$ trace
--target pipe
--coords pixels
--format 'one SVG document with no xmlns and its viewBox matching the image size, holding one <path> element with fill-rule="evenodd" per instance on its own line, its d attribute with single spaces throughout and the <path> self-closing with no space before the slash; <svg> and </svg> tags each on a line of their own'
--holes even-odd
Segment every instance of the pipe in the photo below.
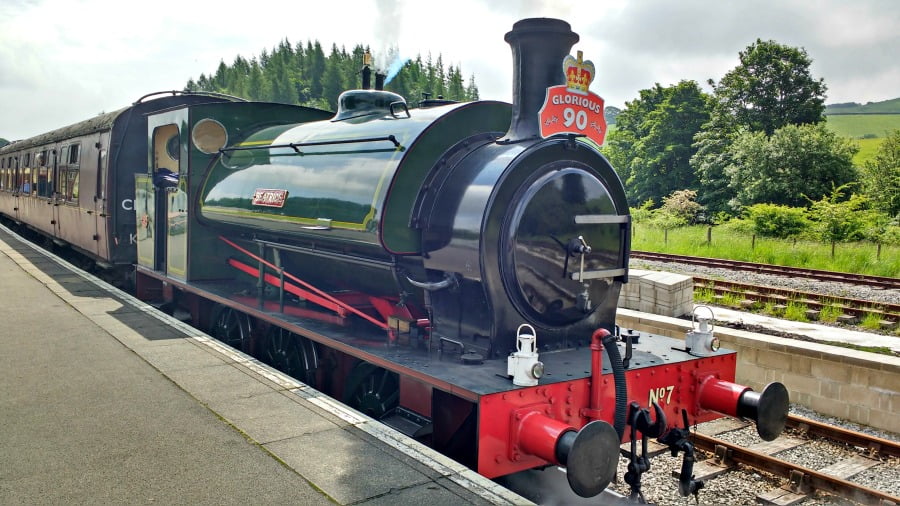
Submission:
<svg viewBox="0 0 900 506">
<path fill-rule="evenodd" d="M 602 388 L 601 384 L 602 370 L 602 354 L 605 347 L 609 357 L 614 379 L 615 393 L 614 428 L 621 441 L 623 437 L 627 420 L 627 386 L 624 367 L 614 338 L 608 330 L 603 328 L 597 328 L 591 336 L 591 384 L 589 398 L 589 407 L 582 410 L 582 415 L 593 420 L 602 420 Z"/>
<path fill-rule="evenodd" d="M 609 331 L 603 328 L 597 328 L 592 335 L 590 347 L 591 353 L 591 374 L 590 389 L 588 403 L 588 407 L 581 409 L 581 415 L 591 420 L 602 420 L 602 391 L 600 378 L 602 377 L 602 356 L 603 348 L 602 339 L 610 334 Z"/>
</svg>

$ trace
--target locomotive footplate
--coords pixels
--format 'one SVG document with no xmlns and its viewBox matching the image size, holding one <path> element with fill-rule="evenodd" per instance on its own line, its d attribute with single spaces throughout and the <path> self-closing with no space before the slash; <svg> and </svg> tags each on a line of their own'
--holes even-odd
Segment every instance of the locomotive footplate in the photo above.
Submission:
<svg viewBox="0 0 900 506">
<path fill-rule="evenodd" d="M 255 302 L 255 287 L 248 283 L 243 290 L 236 290 L 234 281 L 185 283 L 167 278 L 160 273 L 139 268 L 140 272 L 217 302 L 234 307 L 253 317 L 281 326 L 294 333 L 378 366 L 410 377 L 470 401 L 477 401 L 484 395 L 520 390 L 507 375 L 507 356 L 474 364 L 465 363 L 457 347 L 432 344 L 429 349 L 389 344 L 385 332 L 361 321 L 349 319 L 349 325 L 340 325 L 317 318 L 307 318 L 260 308 Z M 737 352 L 721 349 L 702 360 L 684 351 L 684 341 L 655 335 L 642 336 L 633 346 L 627 371 L 630 391 L 651 391 L 648 399 L 637 399 L 644 405 L 661 398 L 670 401 L 675 385 L 671 380 L 682 367 L 690 367 L 691 371 L 715 370 L 718 378 L 722 371 L 733 371 Z M 587 345 L 579 348 L 539 352 L 545 371 L 538 386 L 588 379 L 591 375 L 590 350 Z M 607 355 L 604 351 L 603 375 L 612 396 L 612 372 Z M 625 343 L 619 342 L 620 353 L 624 355 Z M 733 372 L 731 377 L 721 376 L 723 380 L 734 381 Z M 652 370 L 642 375 L 644 369 Z M 590 336 L 584 336 L 587 344 Z"/>
</svg>

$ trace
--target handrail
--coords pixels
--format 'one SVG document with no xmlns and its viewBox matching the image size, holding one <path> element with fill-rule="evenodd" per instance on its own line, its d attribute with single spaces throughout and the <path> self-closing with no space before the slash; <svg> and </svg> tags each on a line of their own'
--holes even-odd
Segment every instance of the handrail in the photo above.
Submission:
<svg viewBox="0 0 900 506">
<path fill-rule="evenodd" d="M 384 330 L 388 330 L 389 326 L 386 322 L 380 321 L 350 305 L 336 298 L 324 291 L 289 273 L 231 241 L 223 236 L 219 236 L 219 239 L 240 252 L 268 267 L 280 273 L 283 273 L 285 277 L 290 279 L 316 295 L 358 316 L 366 320 Z"/>
<path fill-rule="evenodd" d="M 292 143 L 262 146 L 252 146 L 223 148 L 219 150 L 221 153 L 236 151 L 244 151 L 262 149 L 287 148 L 292 148 L 295 152 L 300 153 L 299 147 L 316 146 L 373 142 L 384 141 L 388 141 L 394 144 L 395 148 L 401 148 L 399 140 L 392 134 L 388 136 L 353 139 L 344 139 L 299 143 Z"/>
</svg>

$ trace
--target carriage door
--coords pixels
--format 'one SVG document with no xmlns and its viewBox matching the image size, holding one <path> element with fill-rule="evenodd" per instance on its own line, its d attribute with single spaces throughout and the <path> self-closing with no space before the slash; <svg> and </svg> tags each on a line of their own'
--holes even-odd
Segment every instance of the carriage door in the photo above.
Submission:
<svg viewBox="0 0 900 506">
<path fill-rule="evenodd" d="M 52 234 L 56 237 L 61 237 L 61 229 L 62 225 L 60 221 L 60 203 L 64 201 L 61 199 L 59 179 L 59 168 L 60 162 L 63 158 L 60 152 L 63 147 L 58 147 L 50 151 L 51 160 L 50 173 L 50 188 L 49 195 L 52 206 L 52 222 L 54 229 Z M 64 151 L 67 152 L 68 148 L 67 146 Z"/>
<path fill-rule="evenodd" d="M 150 157 L 152 174 L 136 176 L 136 215 L 138 230 L 137 236 L 139 263 L 177 278 L 184 279 L 185 275 L 187 241 L 186 236 L 187 201 L 186 184 L 186 162 L 182 147 L 180 122 L 166 114 L 151 118 Z"/>
<path fill-rule="evenodd" d="M 108 177 L 109 167 L 109 144 L 110 132 L 100 132 L 99 138 L 95 145 L 96 151 L 96 178 L 93 182 L 95 186 L 93 199 L 94 203 L 93 215 L 94 219 L 94 239 L 97 247 L 96 254 L 102 258 L 109 258 L 108 232 L 110 232 L 110 221 L 107 205 L 107 189 L 109 185 Z"/>
</svg>

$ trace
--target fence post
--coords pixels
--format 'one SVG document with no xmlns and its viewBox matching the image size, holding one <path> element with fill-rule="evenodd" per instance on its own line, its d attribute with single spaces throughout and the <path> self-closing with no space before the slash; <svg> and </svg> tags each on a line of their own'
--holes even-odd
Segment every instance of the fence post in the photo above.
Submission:
<svg viewBox="0 0 900 506">
<path fill-rule="evenodd" d="M 711 245 L 712 226 L 710 224 L 707 229 L 707 245 Z"/>
<path fill-rule="evenodd" d="M 756 236 L 755 232 L 752 236 L 751 249 L 755 249 Z"/>
</svg>

